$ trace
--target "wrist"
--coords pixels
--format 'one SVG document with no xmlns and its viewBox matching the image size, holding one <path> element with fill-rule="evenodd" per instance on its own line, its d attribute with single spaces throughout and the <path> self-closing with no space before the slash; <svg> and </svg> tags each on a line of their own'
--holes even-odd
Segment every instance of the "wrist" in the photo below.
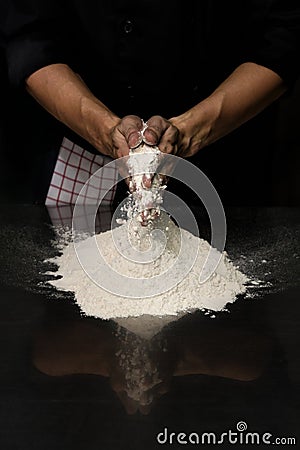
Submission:
<svg viewBox="0 0 300 450">
<path fill-rule="evenodd" d="M 219 118 L 220 118 L 222 107 L 222 96 L 220 95 L 216 96 L 212 95 L 181 115 L 170 119 L 171 123 L 178 128 L 181 141 L 181 145 L 183 149 L 183 156 L 192 156 L 198 152 L 201 149 L 214 142 L 214 132 Z"/>
<path fill-rule="evenodd" d="M 100 152 L 106 155 L 112 156 L 112 142 L 111 135 L 113 130 L 121 120 L 97 99 L 85 98 L 81 102 L 81 118 L 84 129 L 85 139 Z"/>
</svg>

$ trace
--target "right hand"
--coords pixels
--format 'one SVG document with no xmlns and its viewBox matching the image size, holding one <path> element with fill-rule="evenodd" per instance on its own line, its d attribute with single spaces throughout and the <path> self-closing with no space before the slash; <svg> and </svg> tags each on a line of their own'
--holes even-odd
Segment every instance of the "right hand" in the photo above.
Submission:
<svg viewBox="0 0 300 450">
<path fill-rule="evenodd" d="M 111 156 L 115 159 L 123 157 L 129 155 L 130 148 L 134 148 L 141 144 L 142 140 L 143 140 L 142 131 L 144 125 L 142 119 L 137 116 L 133 115 L 128 115 L 121 119 L 119 123 L 112 129 L 111 134 Z"/>
</svg>

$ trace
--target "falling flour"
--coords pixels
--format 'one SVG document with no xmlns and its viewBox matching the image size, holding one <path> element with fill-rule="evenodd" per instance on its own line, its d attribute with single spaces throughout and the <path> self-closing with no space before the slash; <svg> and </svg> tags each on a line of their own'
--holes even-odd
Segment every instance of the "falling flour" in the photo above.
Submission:
<svg viewBox="0 0 300 450">
<path fill-rule="evenodd" d="M 128 172 L 130 176 L 130 188 L 131 192 L 127 200 L 122 208 L 123 214 L 123 218 L 118 218 L 118 223 L 124 223 L 129 219 L 136 217 L 139 222 L 146 226 L 160 214 L 160 207 L 163 202 L 163 192 L 166 187 L 164 183 L 164 177 L 160 176 L 157 172 L 161 159 L 162 154 L 157 146 L 151 146 L 143 143 L 136 148 L 130 150 L 127 162 Z"/>
</svg>

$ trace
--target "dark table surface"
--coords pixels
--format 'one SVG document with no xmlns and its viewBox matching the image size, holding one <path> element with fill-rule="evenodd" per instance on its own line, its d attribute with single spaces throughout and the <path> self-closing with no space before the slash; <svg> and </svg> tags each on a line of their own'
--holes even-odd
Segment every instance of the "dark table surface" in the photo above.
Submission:
<svg viewBox="0 0 300 450">
<path fill-rule="evenodd" d="M 299 344 L 300 304 L 299 268 L 300 264 L 300 208 L 227 208 L 228 235 L 226 249 L 230 257 L 246 273 L 264 281 L 263 287 L 257 288 L 252 299 L 240 298 L 224 312 L 218 313 L 215 318 L 200 312 L 189 314 L 167 326 L 148 343 L 119 328 L 115 323 L 82 316 L 71 293 L 59 293 L 43 284 L 46 279 L 44 273 L 50 266 L 43 261 L 59 253 L 53 242 L 56 235 L 45 207 L 24 205 L 16 206 L 2 205 L 0 209 L 0 296 L 1 300 L 0 331 L 0 449 L 40 450 L 71 449 L 154 449 L 163 446 L 157 442 L 157 436 L 161 431 L 160 441 L 174 442 L 171 448 L 183 448 L 177 439 L 180 431 L 195 441 L 195 432 L 202 440 L 202 433 L 213 432 L 219 440 L 222 433 L 237 432 L 238 444 L 230 444 L 226 435 L 220 448 L 246 448 L 242 441 L 248 432 L 256 432 L 261 440 L 264 433 L 270 433 L 270 443 L 277 438 L 299 438 L 300 360 Z M 151 405 L 138 408 L 124 393 L 124 374 L 114 354 L 126 347 L 127 355 L 141 354 L 141 365 L 145 355 L 157 369 L 162 383 L 152 390 L 153 401 Z M 206 229 L 199 213 L 200 231 Z M 206 439 L 203 448 L 210 447 Z"/>
</svg>

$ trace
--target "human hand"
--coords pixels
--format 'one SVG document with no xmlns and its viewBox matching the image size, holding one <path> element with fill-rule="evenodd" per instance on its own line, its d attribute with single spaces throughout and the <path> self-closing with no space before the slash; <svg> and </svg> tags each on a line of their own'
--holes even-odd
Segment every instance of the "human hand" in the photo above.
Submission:
<svg viewBox="0 0 300 450">
<path fill-rule="evenodd" d="M 157 145 L 161 152 L 171 154 L 177 154 L 178 148 L 179 130 L 171 122 L 164 118 L 158 115 L 151 117 L 147 122 L 147 127 L 143 133 L 143 139 L 146 144 L 151 145 Z"/>
<path fill-rule="evenodd" d="M 110 383 L 111 387 L 122 404 L 128 415 L 133 415 L 139 411 L 141 414 L 145 415 L 149 414 L 158 399 L 170 389 L 163 383 L 153 381 L 150 376 L 140 381 L 135 387 L 139 394 L 134 395 L 132 391 L 132 386 L 129 388 L 130 380 L 128 380 L 126 375 L 122 369 L 116 369 L 110 379 Z"/>
<path fill-rule="evenodd" d="M 179 116 L 169 119 L 169 122 L 178 129 L 177 148 L 177 155 L 185 158 L 193 156 L 202 148 L 207 145 L 211 132 L 213 120 L 207 110 L 205 115 L 199 105 L 186 112 Z"/>
<path fill-rule="evenodd" d="M 137 116 L 133 115 L 128 115 L 121 119 L 119 123 L 115 126 L 113 128 L 110 135 L 111 137 L 111 155 L 114 159 L 123 157 L 128 156 L 130 149 L 139 146 L 142 142 L 143 139 L 142 132 L 144 125 L 143 120 Z"/>
<path fill-rule="evenodd" d="M 111 361 L 110 370 L 110 383 L 112 388 L 123 405 L 128 414 L 135 414 L 138 410 L 143 414 L 148 414 L 160 397 L 169 391 L 171 382 L 177 363 L 177 357 L 174 348 L 159 338 L 149 341 L 142 340 L 131 334 L 127 334 L 126 345 L 121 346 L 120 350 L 116 353 Z"/>
<path fill-rule="evenodd" d="M 157 145 L 161 152 L 182 157 L 190 157 L 197 153 L 201 148 L 207 145 L 207 140 L 211 132 L 212 120 L 209 113 L 204 113 L 198 104 L 197 106 L 179 116 L 171 118 L 168 120 L 160 116 L 152 116 L 147 122 L 147 127 L 143 133 L 144 141 L 150 145 Z"/>
</svg>

